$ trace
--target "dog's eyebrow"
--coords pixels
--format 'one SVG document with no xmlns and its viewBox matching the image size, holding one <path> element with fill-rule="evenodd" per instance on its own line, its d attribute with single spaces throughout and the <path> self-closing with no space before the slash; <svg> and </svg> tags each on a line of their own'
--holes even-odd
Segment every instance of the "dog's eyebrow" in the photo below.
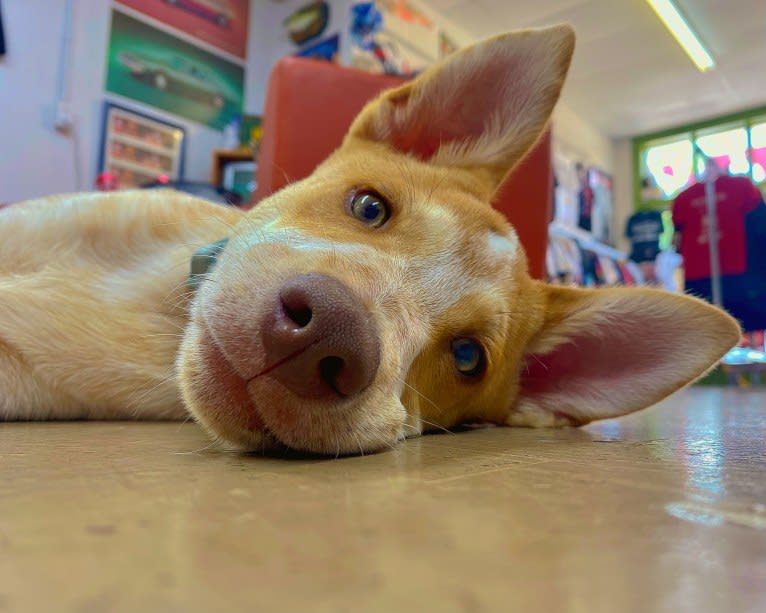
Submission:
<svg viewBox="0 0 766 613">
<path fill-rule="evenodd" d="M 393 200 L 395 198 L 393 193 L 391 191 L 388 186 L 384 184 L 380 184 L 377 190 L 381 195 L 389 201 Z"/>
</svg>

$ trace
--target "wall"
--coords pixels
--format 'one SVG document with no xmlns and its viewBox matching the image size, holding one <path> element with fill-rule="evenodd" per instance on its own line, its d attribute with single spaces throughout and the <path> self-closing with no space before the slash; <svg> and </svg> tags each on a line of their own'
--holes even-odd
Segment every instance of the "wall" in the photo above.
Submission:
<svg viewBox="0 0 766 613">
<path fill-rule="evenodd" d="M 246 107 L 248 111 L 257 114 L 262 113 L 268 77 L 273 65 L 282 57 L 293 54 L 299 49 L 289 38 L 282 24 L 283 20 L 299 8 L 305 5 L 308 0 L 285 0 L 278 2 L 251 1 L 251 14 L 250 45 L 248 49 L 247 79 L 246 86 Z M 330 20 L 326 29 L 320 38 L 310 43 L 317 42 L 336 33 L 341 34 L 340 63 L 347 63 L 348 47 L 346 37 L 350 24 L 350 10 L 353 0 L 329 0 L 330 10 Z"/>
<path fill-rule="evenodd" d="M 78 188 L 78 182 L 75 178 L 76 141 L 58 134 L 53 129 L 53 105 L 56 93 L 56 76 L 58 68 L 65 2 L 50 3 L 45 0 L 28 0 L 24 2 L 3 2 L 3 16 L 8 49 L 5 58 L 0 60 L 0 201 L 11 201 L 55 191 L 71 191 Z M 89 13 L 86 23 L 92 27 L 92 32 L 103 30 L 103 19 L 98 10 Z M 74 86 L 80 100 L 90 98 L 89 80 Z M 90 69 L 99 70 L 97 64 Z"/>
<path fill-rule="evenodd" d="M 614 201 L 615 223 L 616 235 L 618 239 L 618 248 L 629 251 L 630 243 L 624 236 L 624 230 L 627 219 L 634 211 L 633 174 L 633 157 L 632 140 L 628 138 L 613 140 L 614 160 L 615 197 Z"/>
<path fill-rule="evenodd" d="M 8 53 L 0 62 L 0 201 L 16 201 L 48 194 L 91 189 L 96 176 L 104 99 L 110 99 L 184 126 L 187 131 L 186 178 L 207 181 L 210 168 L 210 151 L 222 144 L 222 133 L 141 104 L 104 93 L 103 87 L 111 8 L 111 3 L 101 0 L 73 0 L 69 93 L 76 129 L 69 135 L 62 135 L 53 129 L 54 107 L 58 69 L 62 56 L 62 36 L 66 13 L 64 0 L 14 0 L 2 2 Z"/>
<path fill-rule="evenodd" d="M 53 129 L 54 105 L 66 1 L 26 0 L 2 2 L 9 52 L 0 64 L 0 201 L 14 201 L 52 193 L 90 189 L 95 181 L 103 100 L 119 98 L 103 92 L 103 86 L 111 4 L 103 0 L 74 0 L 70 92 L 76 128 L 72 136 L 61 135 Z M 281 24 L 285 17 L 304 4 L 306 0 L 284 0 L 278 3 L 258 0 L 251 3 L 250 31 L 245 89 L 245 110 L 251 113 L 262 113 L 268 74 L 279 57 L 296 52 Z M 613 170 L 611 144 L 608 138 L 560 103 L 554 115 L 553 133 L 554 147 L 609 171 Z M 222 144 L 222 133 L 134 102 L 121 100 L 125 104 L 183 125 L 187 131 L 186 177 L 195 180 L 208 180 L 210 151 Z M 330 0 L 331 20 L 325 36 L 337 31 L 345 34 L 348 30 L 352 0 Z M 421 5 L 422 10 L 459 45 L 467 45 L 474 41 L 470 35 L 435 11 Z M 347 37 L 341 36 L 341 62 L 348 63 L 350 54 Z"/>
<path fill-rule="evenodd" d="M 552 121 L 552 144 L 555 149 L 571 159 L 580 161 L 587 165 L 597 166 L 610 174 L 613 170 L 613 159 L 612 142 L 608 135 L 602 132 L 567 107 L 565 102 L 560 101 L 555 109 Z M 442 30 L 456 43 L 461 46 L 470 45 L 478 40 L 437 11 L 430 8 L 417 0 L 410 0 L 411 3 L 419 8 Z M 417 32 L 417 28 L 410 31 Z"/>
<path fill-rule="evenodd" d="M 609 173 L 614 173 L 614 155 L 612 141 L 609 137 L 568 108 L 564 101 L 559 101 L 552 117 L 553 147 L 567 157 L 574 160 L 580 161 L 587 166 L 596 166 Z"/>
</svg>

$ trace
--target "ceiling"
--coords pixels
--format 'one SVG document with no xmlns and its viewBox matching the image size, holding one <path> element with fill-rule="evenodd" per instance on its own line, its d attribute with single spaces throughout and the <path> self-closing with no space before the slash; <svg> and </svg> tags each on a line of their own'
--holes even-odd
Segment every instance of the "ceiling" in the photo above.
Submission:
<svg viewBox="0 0 766 613">
<path fill-rule="evenodd" d="M 480 38 L 512 29 L 567 22 L 575 27 L 578 37 L 577 48 L 563 98 L 568 107 L 612 137 L 642 134 L 690 122 L 766 104 L 766 2 L 762 0 L 677 0 L 677 5 L 716 59 L 716 69 L 701 74 L 644 0 L 426 0 L 427 4 L 474 36 Z"/>
</svg>

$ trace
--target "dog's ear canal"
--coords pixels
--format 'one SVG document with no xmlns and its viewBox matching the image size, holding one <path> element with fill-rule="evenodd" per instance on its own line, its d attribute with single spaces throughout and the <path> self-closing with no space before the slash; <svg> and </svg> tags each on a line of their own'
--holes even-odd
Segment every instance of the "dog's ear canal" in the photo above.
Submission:
<svg viewBox="0 0 766 613">
<path fill-rule="evenodd" d="M 412 82 L 386 92 L 365 107 L 350 128 L 348 139 L 359 138 L 387 143 L 395 149 L 441 165 L 487 170 L 496 188 L 509 171 L 526 153 L 543 131 L 561 91 L 574 48 L 574 33 L 571 27 L 562 25 L 544 29 L 524 31 L 498 36 L 455 53 L 443 62 L 428 69 Z"/>
<path fill-rule="evenodd" d="M 540 330 L 530 343 L 520 370 L 520 386 L 517 401 L 508 418 L 509 425 L 536 426 L 581 425 L 597 419 L 616 417 L 650 406 L 705 373 L 740 339 L 739 327 L 733 319 L 722 311 L 697 299 L 660 290 L 628 288 L 608 289 L 583 289 L 538 285 L 545 294 L 545 319 Z"/>
</svg>

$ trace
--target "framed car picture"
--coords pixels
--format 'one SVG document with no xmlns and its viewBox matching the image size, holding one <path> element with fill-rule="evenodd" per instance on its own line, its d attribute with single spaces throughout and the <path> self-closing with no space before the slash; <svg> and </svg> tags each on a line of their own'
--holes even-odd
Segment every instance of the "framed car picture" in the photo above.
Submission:
<svg viewBox="0 0 766 613">
<path fill-rule="evenodd" d="M 244 95 L 244 64 L 211 52 L 158 28 L 151 24 L 117 10 L 113 10 L 107 52 L 106 91 L 202 124 L 221 132 L 237 116 L 242 114 Z"/>
<path fill-rule="evenodd" d="M 183 178 L 184 153 L 186 133 L 182 127 L 107 101 L 105 105 L 99 168 L 101 173 L 108 173 L 116 183 L 118 189 L 136 188 L 159 179 L 173 181 Z"/>
</svg>

